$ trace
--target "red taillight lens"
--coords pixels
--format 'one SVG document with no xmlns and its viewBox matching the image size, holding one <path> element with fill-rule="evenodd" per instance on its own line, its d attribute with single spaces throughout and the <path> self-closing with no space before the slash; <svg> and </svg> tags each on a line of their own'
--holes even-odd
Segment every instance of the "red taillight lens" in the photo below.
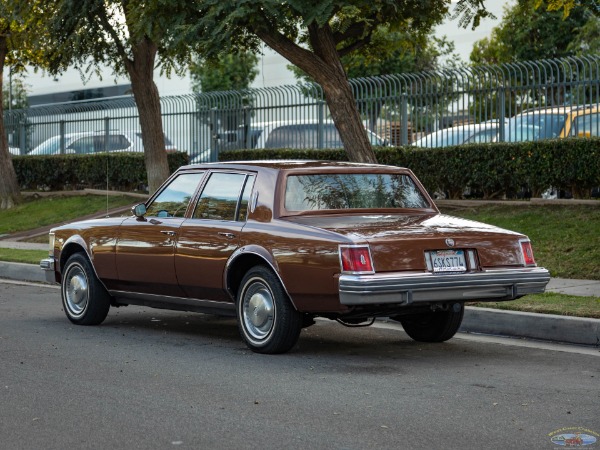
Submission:
<svg viewBox="0 0 600 450">
<path fill-rule="evenodd" d="M 355 273 L 359 272 L 368 273 L 373 273 L 374 271 L 370 253 L 368 246 L 358 246 L 354 247 L 346 246 L 340 246 L 340 255 L 342 270 L 344 272 L 350 272 Z"/>
<path fill-rule="evenodd" d="M 523 255 L 524 262 L 526 266 L 535 265 L 535 261 L 532 248 L 530 241 L 521 241 L 521 247 Z"/>
</svg>

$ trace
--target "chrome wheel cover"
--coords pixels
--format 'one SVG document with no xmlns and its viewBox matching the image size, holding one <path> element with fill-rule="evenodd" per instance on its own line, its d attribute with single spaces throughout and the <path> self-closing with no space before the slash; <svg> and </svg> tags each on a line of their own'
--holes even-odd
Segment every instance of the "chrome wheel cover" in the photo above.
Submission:
<svg viewBox="0 0 600 450">
<path fill-rule="evenodd" d="M 63 295 L 66 308 L 71 316 L 78 317 L 84 313 L 89 303 L 89 284 L 87 276 L 82 266 L 78 263 L 70 266 L 65 276 L 65 280 L 63 290 Z"/>
<path fill-rule="evenodd" d="M 250 280 L 244 292 L 243 301 L 241 308 L 243 324 L 244 328 L 249 339 L 256 341 L 263 341 L 267 339 L 273 329 L 275 322 L 275 304 L 271 290 L 260 280 Z"/>
</svg>

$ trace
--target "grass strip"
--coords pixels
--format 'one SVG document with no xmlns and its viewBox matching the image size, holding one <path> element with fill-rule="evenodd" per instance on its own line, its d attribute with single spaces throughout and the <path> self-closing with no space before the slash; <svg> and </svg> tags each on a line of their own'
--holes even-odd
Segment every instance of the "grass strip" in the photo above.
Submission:
<svg viewBox="0 0 600 450">
<path fill-rule="evenodd" d="M 22 204 L 7 210 L 3 210 L 0 222 L 0 235 L 35 229 L 40 227 L 69 222 L 83 216 L 107 210 L 107 197 L 95 195 L 65 196 L 58 195 L 49 197 L 35 198 L 26 198 Z M 108 196 L 108 209 L 122 206 L 131 205 L 139 201 L 132 197 L 122 196 Z"/>
<path fill-rule="evenodd" d="M 534 294 L 525 296 L 518 300 L 502 302 L 481 302 L 468 304 L 468 306 L 484 307 L 488 308 L 526 312 L 591 318 L 600 319 L 600 297 L 592 297 L 574 296 L 558 293 L 548 292 L 543 294 Z"/>
<path fill-rule="evenodd" d="M 531 239 L 537 264 L 548 269 L 553 277 L 580 279 L 600 280 L 600 208 L 586 205 L 538 205 L 526 204 L 517 206 L 507 205 L 486 205 L 454 208 L 442 207 L 444 213 L 490 224 L 525 234 Z"/>
<path fill-rule="evenodd" d="M 0 261 L 13 262 L 33 264 L 39 265 L 40 261 L 48 256 L 48 250 L 26 250 L 18 249 L 0 248 Z"/>
</svg>

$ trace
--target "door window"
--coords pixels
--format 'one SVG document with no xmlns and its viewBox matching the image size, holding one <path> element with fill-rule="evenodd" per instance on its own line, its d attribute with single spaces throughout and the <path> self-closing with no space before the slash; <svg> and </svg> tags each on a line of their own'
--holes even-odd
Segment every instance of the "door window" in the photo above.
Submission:
<svg viewBox="0 0 600 450">
<path fill-rule="evenodd" d="M 184 217 L 188 205 L 204 173 L 202 172 L 197 172 L 193 173 L 184 173 L 174 178 L 147 207 L 147 216 L 152 216 L 164 218 L 169 217 Z"/>
</svg>

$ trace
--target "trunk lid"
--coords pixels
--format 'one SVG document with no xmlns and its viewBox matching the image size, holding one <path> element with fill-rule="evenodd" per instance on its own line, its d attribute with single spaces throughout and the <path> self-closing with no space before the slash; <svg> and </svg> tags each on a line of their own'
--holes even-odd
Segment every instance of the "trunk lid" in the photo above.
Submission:
<svg viewBox="0 0 600 450">
<path fill-rule="evenodd" d="M 427 270 L 426 252 L 445 250 L 474 250 L 479 267 L 486 268 L 497 266 L 503 267 L 523 265 L 521 249 L 519 240 L 527 238 L 524 235 L 482 223 L 441 214 L 422 214 L 374 215 L 362 215 L 296 216 L 287 220 L 328 230 L 344 236 L 354 244 L 369 244 L 375 271 L 379 272 Z M 478 268 L 469 267 L 470 271 Z"/>
</svg>

